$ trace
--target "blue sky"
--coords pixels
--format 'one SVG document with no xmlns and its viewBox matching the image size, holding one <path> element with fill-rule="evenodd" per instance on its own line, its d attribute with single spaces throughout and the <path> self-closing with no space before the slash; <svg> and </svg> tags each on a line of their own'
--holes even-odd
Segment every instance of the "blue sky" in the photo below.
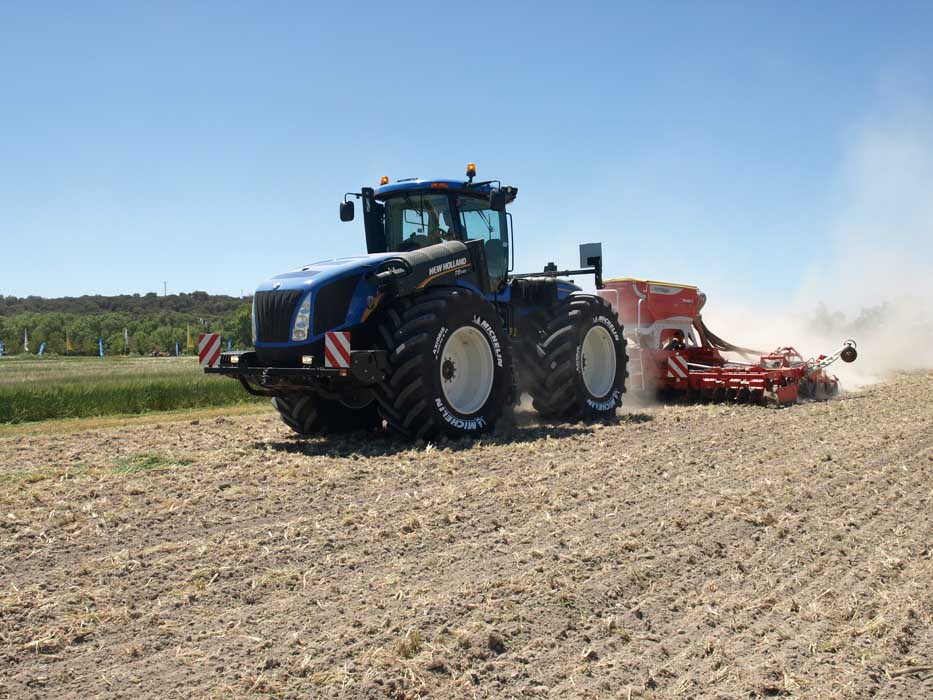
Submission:
<svg viewBox="0 0 933 700">
<path fill-rule="evenodd" d="M 834 229 L 848 208 L 844 169 L 850 142 L 860 125 L 908 101 L 924 116 L 933 96 L 933 3 L 557 3 L 393 3 L 83 3 L 6 3 L 0 10 L 0 294 L 49 296 L 131 292 L 200 290 L 239 294 L 270 275 L 316 260 L 359 253 L 365 249 L 360 223 L 340 224 L 336 208 L 343 194 L 381 177 L 460 176 L 467 161 L 477 162 L 480 178 L 498 178 L 521 188 L 514 211 L 517 267 L 533 271 L 549 261 L 574 265 L 578 242 L 603 241 L 607 274 L 681 280 L 745 298 L 792 293 L 814 257 L 833 255 Z"/>
</svg>

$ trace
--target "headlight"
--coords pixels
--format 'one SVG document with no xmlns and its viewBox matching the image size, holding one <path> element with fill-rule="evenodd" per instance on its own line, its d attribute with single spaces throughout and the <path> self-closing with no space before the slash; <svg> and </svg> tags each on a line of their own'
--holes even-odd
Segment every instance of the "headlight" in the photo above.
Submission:
<svg viewBox="0 0 933 700">
<path fill-rule="evenodd" d="M 309 330 L 311 309 L 310 300 L 310 294 L 307 294 L 300 306 L 293 325 L 291 337 L 292 341 L 303 341 L 307 339 Z"/>
</svg>

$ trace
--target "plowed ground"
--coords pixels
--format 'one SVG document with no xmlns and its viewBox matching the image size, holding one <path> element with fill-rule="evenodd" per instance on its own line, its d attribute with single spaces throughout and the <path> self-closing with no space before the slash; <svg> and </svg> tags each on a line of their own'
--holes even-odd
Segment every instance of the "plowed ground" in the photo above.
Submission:
<svg viewBox="0 0 933 700">
<path fill-rule="evenodd" d="M 222 698 L 256 696 L 291 698 L 757 698 L 933 698 L 933 373 L 915 373 L 827 402 L 778 409 L 716 405 L 634 409 L 611 425 L 520 425 L 509 439 L 413 446 L 361 435 L 327 441 L 297 439 L 266 409 L 229 418 L 163 419 L 117 426 L 0 436 L 0 698 Z"/>
</svg>

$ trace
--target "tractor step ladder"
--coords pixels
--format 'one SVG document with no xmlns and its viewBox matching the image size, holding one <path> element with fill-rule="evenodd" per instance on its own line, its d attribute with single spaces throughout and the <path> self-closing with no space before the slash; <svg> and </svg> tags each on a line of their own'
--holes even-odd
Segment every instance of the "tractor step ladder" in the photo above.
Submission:
<svg viewBox="0 0 933 700">
<path fill-rule="evenodd" d="M 639 391 L 644 391 L 646 387 L 644 372 L 644 367 L 642 355 L 643 353 L 642 349 L 636 345 L 630 345 L 630 352 L 628 360 L 628 374 L 627 387 L 632 390 Z"/>
</svg>

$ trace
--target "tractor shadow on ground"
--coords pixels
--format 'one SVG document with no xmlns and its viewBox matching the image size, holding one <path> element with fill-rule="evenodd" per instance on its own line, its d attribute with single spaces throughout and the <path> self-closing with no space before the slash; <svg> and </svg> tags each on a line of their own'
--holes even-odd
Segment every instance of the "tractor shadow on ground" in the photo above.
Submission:
<svg viewBox="0 0 933 700">
<path fill-rule="evenodd" d="M 390 456 L 409 451 L 424 451 L 429 444 L 435 449 L 458 452 L 473 449 L 478 445 L 502 445 L 532 443 L 546 438 L 557 439 L 594 434 L 596 424 L 571 424 L 545 421 L 536 416 L 532 418 L 518 413 L 513 426 L 498 427 L 494 433 L 474 438 L 466 437 L 458 439 L 442 438 L 435 441 L 407 441 L 384 434 L 362 431 L 316 438 L 304 438 L 296 436 L 280 440 L 259 440 L 253 443 L 253 449 L 265 450 L 310 456 L 341 457 L 363 456 L 368 457 Z M 600 425 L 620 426 L 643 423 L 653 420 L 653 416 L 641 412 L 621 415 Z"/>
</svg>

